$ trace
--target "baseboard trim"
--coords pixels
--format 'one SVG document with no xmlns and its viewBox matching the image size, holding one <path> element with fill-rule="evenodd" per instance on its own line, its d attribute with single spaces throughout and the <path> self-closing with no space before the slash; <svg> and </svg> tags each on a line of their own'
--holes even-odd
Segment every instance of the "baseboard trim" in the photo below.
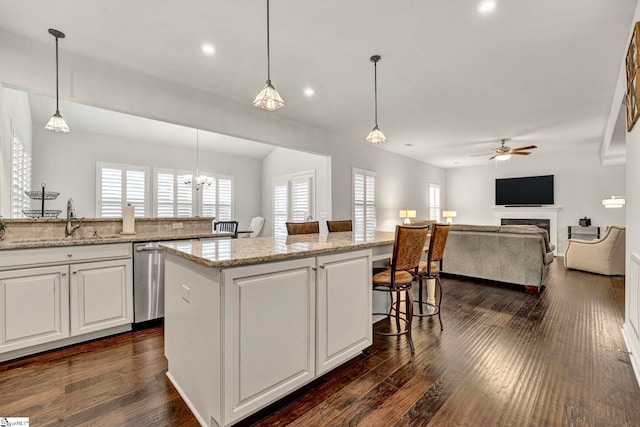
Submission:
<svg viewBox="0 0 640 427">
<path fill-rule="evenodd" d="M 627 334 L 627 330 L 629 327 L 626 322 L 621 329 L 622 333 L 629 356 L 637 382 L 640 386 L 640 360 L 639 356 L 640 354 L 639 349 L 634 348 L 633 342 Z"/>
</svg>

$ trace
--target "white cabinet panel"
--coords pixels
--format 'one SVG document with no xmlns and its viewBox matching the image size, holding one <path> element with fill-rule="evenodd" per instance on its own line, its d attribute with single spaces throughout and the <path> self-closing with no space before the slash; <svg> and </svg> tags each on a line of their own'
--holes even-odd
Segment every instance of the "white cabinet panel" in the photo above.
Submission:
<svg viewBox="0 0 640 427">
<path fill-rule="evenodd" d="M 358 251 L 318 257 L 317 298 L 317 373 L 322 374 L 345 362 L 372 344 L 372 287 L 371 282 L 372 260 L 371 251 Z"/>
<path fill-rule="evenodd" d="M 133 318 L 133 304 L 132 300 L 133 292 L 131 266 L 131 259 L 77 264 L 71 266 L 71 280 L 70 284 L 71 296 L 70 316 L 71 320 L 71 335 L 74 336 L 131 323 Z"/>
<path fill-rule="evenodd" d="M 223 280 L 225 287 L 225 340 L 224 344 L 225 376 L 225 422 L 231 422 L 271 402 L 312 379 L 315 373 L 315 259 L 306 259 L 228 269 L 223 271 Z"/>
<path fill-rule="evenodd" d="M 68 266 L 63 266 L 25 269 L 0 272 L 0 343 L 0 352 L 2 353 L 69 337 L 69 329 L 68 306 L 69 297 Z"/>
</svg>

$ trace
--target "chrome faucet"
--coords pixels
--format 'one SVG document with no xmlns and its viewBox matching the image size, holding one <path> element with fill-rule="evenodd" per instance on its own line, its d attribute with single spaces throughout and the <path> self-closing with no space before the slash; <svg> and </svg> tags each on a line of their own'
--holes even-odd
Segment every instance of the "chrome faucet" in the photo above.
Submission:
<svg viewBox="0 0 640 427">
<path fill-rule="evenodd" d="M 76 217 L 76 213 L 73 199 L 69 197 L 67 204 L 67 223 L 65 229 L 65 236 L 68 237 L 73 236 L 73 234 L 80 226 L 84 218 L 82 218 L 78 224 L 74 225 L 72 223 L 72 219 Z"/>
</svg>

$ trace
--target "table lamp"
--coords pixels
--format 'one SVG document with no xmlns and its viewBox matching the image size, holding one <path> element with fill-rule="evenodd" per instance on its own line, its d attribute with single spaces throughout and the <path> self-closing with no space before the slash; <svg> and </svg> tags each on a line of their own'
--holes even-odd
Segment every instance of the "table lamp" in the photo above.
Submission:
<svg viewBox="0 0 640 427">
<path fill-rule="evenodd" d="M 400 218 L 404 218 L 403 224 L 410 224 L 412 218 L 416 218 L 416 210 L 404 209 L 406 210 L 400 210 L 399 213 Z"/>
<path fill-rule="evenodd" d="M 449 210 L 445 210 L 442 214 L 443 217 L 446 218 L 446 223 L 448 224 L 452 224 L 453 220 L 457 215 L 456 211 Z"/>
</svg>

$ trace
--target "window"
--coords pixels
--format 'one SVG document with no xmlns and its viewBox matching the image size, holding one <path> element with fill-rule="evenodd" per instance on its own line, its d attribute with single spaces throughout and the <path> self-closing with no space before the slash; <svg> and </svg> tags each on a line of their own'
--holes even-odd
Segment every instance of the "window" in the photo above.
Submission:
<svg viewBox="0 0 640 427">
<path fill-rule="evenodd" d="M 352 173 L 353 183 L 353 208 L 354 230 L 357 233 L 373 234 L 376 228 L 376 199 L 375 195 L 376 179 L 376 173 L 374 172 L 354 168 Z"/>
<path fill-rule="evenodd" d="M 273 189 L 273 236 L 287 235 L 286 224 L 287 221 L 296 222 L 303 222 L 312 220 L 314 211 L 314 194 L 315 170 L 294 175 L 290 175 L 274 178 Z"/>
<path fill-rule="evenodd" d="M 440 185 L 433 183 L 429 183 L 428 187 L 429 191 L 429 219 L 434 221 L 440 222 L 441 207 L 440 190 Z"/>
<path fill-rule="evenodd" d="M 96 210 L 98 217 L 122 217 L 122 208 L 128 204 L 135 206 L 135 217 L 143 217 L 149 213 L 149 171 L 147 167 L 135 166 L 119 164 L 111 164 L 99 162 L 97 164 L 96 194 L 98 195 Z"/>
<path fill-rule="evenodd" d="M 207 174 L 214 179 L 211 185 L 205 185 L 197 190 L 191 185 L 184 184 L 184 178 L 187 172 L 169 170 L 155 169 L 155 200 L 156 216 L 161 217 L 180 217 L 203 216 L 214 217 L 218 220 L 233 220 L 233 177 Z"/>
<path fill-rule="evenodd" d="M 22 140 L 14 130 L 12 141 L 11 159 L 12 163 L 11 170 L 11 180 L 12 206 L 11 217 L 16 218 L 21 218 L 25 217 L 23 211 L 31 208 L 30 198 L 24 192 L 31 190 L 31 157 Z"/>
</svg>

